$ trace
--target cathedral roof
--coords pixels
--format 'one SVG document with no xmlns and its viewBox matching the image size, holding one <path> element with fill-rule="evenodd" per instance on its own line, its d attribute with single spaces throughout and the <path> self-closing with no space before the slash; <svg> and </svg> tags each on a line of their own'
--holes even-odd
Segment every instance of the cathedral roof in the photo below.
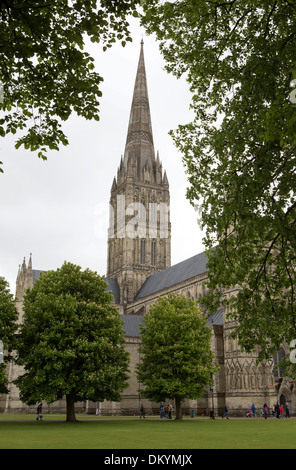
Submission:
<svg viewBox="0 0 296 470">
<path fill-rule="evenodd" d="M 40 275 L 45 272 L 47 271 L 41 270 L 32 269 L 33 283 L 33 285 L 38 278 L 39 280 Z"/>
<path fill-rule="evenodd" d="M 123 329 L 126 337 L 139 337 L 140 335 L 140 324 L 143 324 L 143 318 L 145 318 L 141 315 L 131 315 L 124 314 L 120 315 L 124 323 L 123 325 Z"/>
<path fill-rule="evenodd" d="M 203 273 L 207 272 L 206 263 L 207 265 L 207 258 L 204 252 L 196 255 L 164 270 L 156 273 L 148 277 L 136 296 L 136 300 L 158 292 L 162 290 L 173 286 Z"/>
<path fill-rule="evenodd" d="M 124 323 L 123 326 L 124 333 L 126 337 L 140 337 L 140 324 L 144 326 L 144 316 L 140 315 L 133 315 L 123 314 L 119 315 Z M 219 309 L 216 313 L 209 315 L 207 322 L 207 326 L 211 327 L 211 325 L 223 325 L 223 310 Z"/>
<path fill-rule="evenodd" d="M 217 312 L 210 315 L 209 316 L 207 321 L 207 325 L 210 326 L 212 325 L 210 324 L 217 325 L 223 325 L 224 323 L 223 310 L 221 307 Z"/>
<path fill-rule="evenodd" d="M 119 304 L 120 302 L 120 291 L 116 278 L 106 277 L 105 280 L 107 282 L 108 286 L 106 290 L 109 291 L 111 291 L 113 295 L 115 304 Z"/>
</svg>

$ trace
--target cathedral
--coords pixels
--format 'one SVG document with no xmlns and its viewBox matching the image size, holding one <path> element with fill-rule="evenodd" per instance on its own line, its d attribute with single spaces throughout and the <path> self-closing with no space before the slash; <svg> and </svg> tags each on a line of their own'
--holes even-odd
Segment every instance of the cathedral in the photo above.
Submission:
<svg viewBox="0 0 296 470">
<path fill-rule="evenodd" d="M 133 94 L 124 154 L 121 158 L 110 192 L 110 213 L 108 233 L 108 247 L 106 281 L 122 318 L 127 350 L 130 354 L 130 373 L 129 382 L 120 402 L 89 403 L 77 404 L 76 412 L 96 413 L 100 415 L 138 415 L 140 404 L 144 404 L 148 415 L 159 412 L 159 403 L 152 403 L 141 398 L 141 385 L 136 379 L 135 368 L 139 361 L 140 325 L 152 304 L 161 296 L 176 293 L 197 300 L 205 294 L 204 284 L 207 279 L 207 260 L 204 253 L 200 253 L 171 267 L 171 238 L 169 181 L 166 172 L 162 167 L 159 154 L 155 153 L 151 121 L 144 55 L 144 49 L 142 40 Z M 275 402 L 288 404 L 292 415 L 296 407 L 296 396 L 293 383 L 286 381 L 279 370 L 274 370 L 274 364 L 290 349 L 284 345 L 277 355 L 264 363 L 256 364 L 257 355 L 242 352 L 236 340 L 228 337 L 236 325 L 227 318 L 227 312 L 221 309 L 208 317 L 208 325 L 212 330 L 211 346 L 220 369 L 214 378 L 214 383 L 199 400 L 188 400 L 182 404 L 184 412 L 189 413 L 193 408 L 197 415 L 221 416 L 226 404 L 230 415 L 243 417 L 254 402 L 257 410 L 266 403 L 270 410 Z M 43 271 L 33 269 L 31 255 L 27 264 L 25 259 L 19 269 L 16 284 L 16 300 L 21 322 L 23 297 L 26 288 L 31 287 Z M 11 385 L 10 393 L 6 396 L 0 395 L 0 411 L 9 413 L 30 411 L 19 399 L 17 387 Z M 44 406 L 44 412 L 65 412 L 65 401 Z M 12 364 L 8 366 L 8 377 L 11 382 L 21 372 Z M 236 291 L 224 291 L 224 296 L 234 296 Z"/>
</svg>

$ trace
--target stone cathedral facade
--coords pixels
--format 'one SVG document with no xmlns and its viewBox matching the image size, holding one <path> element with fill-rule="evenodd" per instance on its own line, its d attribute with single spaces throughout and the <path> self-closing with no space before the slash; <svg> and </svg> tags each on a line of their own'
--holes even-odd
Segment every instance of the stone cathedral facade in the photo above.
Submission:
<svg viewBox="0 0 296 470">
<path fill-rule="evenodd" d="M 123 394 L 121 402 L 86 403 L 77 405 L 77 410 L 104 415 L 137 415 L 142 402 L 148 413 L 159 413 L 159 404 L 141 399 L 141 385 L 136 381 L 135 368 L 140 359 L 139 354 L 140 337 L 139 326 L 151 306 L 161 296 L 178 293 L 197 300 L 205 294 L 204 283 L 207 279 L 206 257 L 202 252 L 171 267 L 171 237 L 169 180 L 154 147 L 143 47 L 142 41 L 133 94 L 124 155 L 120 159 L 117 174 L 112 183 L 110 198 L 110 219 L 108 233 L 108 247 L 106 280 L 122 318 L 127 350 L 130 354 L 130 377 L 128 387 Z M 258 410 L 265 402 L 271 410 L 275 402 L 287 403 L 292 414 L 296 408 L 296 396 L 293 383 L 287 383 L 279 370 L 275 372 L 274 363 L 290 350 L 285 344 L 279 354 L 268 362 L 256 364 L 257 355 L 243 353 L 235 340 L 228 338 L 235 326 L 227 317 L 227 312 L 221 310 L 208 317 L 208 325 L 212 330 L 212 348 L 220 368 L 214 379 L 214 388 L 205 391 L 204 397 L 197 401 L 188 401 L 183 405 L 186 412 L 193 408 L 197 414 L 209 415 L 214 409 L 215 415 L 222 415 L 225 403 L 231 415 L 244 416 L 253 402 Z M 27 265 L 25 259 L 19 269 L 16 285 L 16 298 L 21 322 L 23 297 L 26 288 L 32 286 L 42 272 L 33 268 L 31 255 Z M 10 395 L 0 397 L 0 411 L 9 412 L 28 411 L 27 407 L 19 401 L 17 388 L 11 386 Z M 44 406 L 44 412 L 65 412 L 65 401 Z M 11 364 L 8 368 L 9 379 L 13 380 L 20 371 Z M 228 291 L 225 296 L 234 296 L 236 291 Z"/>
</svg>

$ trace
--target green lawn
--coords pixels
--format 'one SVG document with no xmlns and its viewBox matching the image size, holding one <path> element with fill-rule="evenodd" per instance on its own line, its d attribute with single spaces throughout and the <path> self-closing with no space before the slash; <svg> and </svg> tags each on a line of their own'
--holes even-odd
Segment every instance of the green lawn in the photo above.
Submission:
<svg viewBox="0 0 296 470">
<path fill-rule="evenodd" d="M 220 418 L 213 420 L 205 418 L 186 419 L 180 422 L 149 418 L 144 421 L 137 418 L 101 419 L 81 417 L 80 421 L 76 423 L 66 423 L 61 416 L 58 421 L 55 416 L 45 414 L 43 422 L 36 422 L 34 416 L 14 416 L 0 415 L 0 449 L 164 449 L 296 449 L 296 420 L 260 419 L 242 419 L 224 420 Z M 13 422 L 13 418 L 20 420 Z"/>
</svg>

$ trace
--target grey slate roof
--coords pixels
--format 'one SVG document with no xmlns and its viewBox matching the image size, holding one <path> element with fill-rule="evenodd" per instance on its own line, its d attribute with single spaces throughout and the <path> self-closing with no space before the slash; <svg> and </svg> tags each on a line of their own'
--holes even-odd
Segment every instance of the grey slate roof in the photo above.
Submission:
<svg viewBox="0 0 296 470">
<path fill-rule="evenodd" d="M 38 278 L 39 280 L 40 275 L 45 272 L 47 271 L 38 270 L 34 269 L 32 270 L 33 280 L 33 285 Z"/>
<path fill-rule="evenodd" d="M 157 292 L 203 273 L 207 271 L 206 265 L 207 261 L 207 258 L 204 252 L 203 252 L 175 265 L 149 276 L 136 296 L 136 300 Z"/>
<path fill-rule="evenodd" d="M 137 315 L 132 315 L 122 314 L 120 316 L 124 323 L 123 328 L 125 335 L 125 336 L 132 337 L 139 337 L 140 335 L 140 329 L 139 324 L 143 324 L 143 316 Z"/>
<path fill-rule="evenodd" d="M 224 320 L 223 319 L 223 310 L 221 309 L 219 309 L 216 313 L 209 315 L 207 322 L 207 326 L 211 326 L 213 320 L 213 324 L 216 325 L 223 325 Z"/>
<path fill-rule="evenodd" d="M 112 278 L 106 277 L 105 280 L 107 283 L 108 284 L 107 291 L 111 291 L 113 295 L 115 304 L 119 304 L 120 302 L 120 292 L 118 284 L 116 279 L 114 278 Z"/>
<path fill-rule="evenodd" d="M 124 333 L 126 337 L 140 337 L 140 324 L 144 325 L 143 316 L 139 315 L 132 315 L 122 314 L 120 316 L 124 323 L 123 326 Z M 212 327 L 212 319 L 214 325 L 223 325 L 223 310 L 219 309 L 218 313 L 213 314 L 208 317 L 207 326 Z"/>
</svg>

